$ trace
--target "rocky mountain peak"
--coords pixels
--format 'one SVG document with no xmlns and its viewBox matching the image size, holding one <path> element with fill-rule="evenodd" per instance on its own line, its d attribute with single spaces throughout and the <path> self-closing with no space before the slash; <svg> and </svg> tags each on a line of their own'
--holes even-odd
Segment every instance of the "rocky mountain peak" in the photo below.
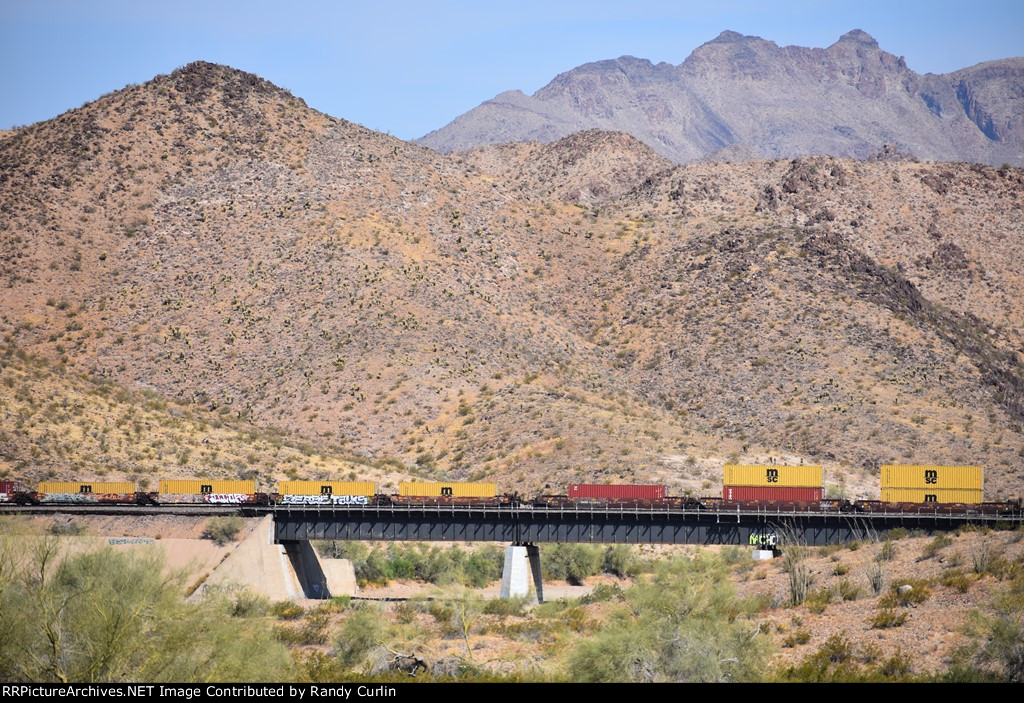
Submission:
<svg viewBox="0 0 1024 703">
<path fill-rule="evenodd" d="M 187 102 L 198 102 L 204 100 L 215 90 L 220 92 L 228 99 L 240 99 L 252 94 L 259 94 L 294 99 L 290 92 L 257 75 L 228 66 L 202 61 L 194 61 L 176 70 L 168 76 L 155 79 L 168 81 L 175 90 L 185 96 Z"/>
<path fill-rule="evenodd" d="M 757 41 L 762 39 L 758 36 L 746 35 L 730 30 L 725 30 L 719 34 L 716 38 L 706 43 L 711 44 L 728 44 L 747 43 L 751 41 Z"/>
<path fill-rule="evenodd" d="M 860 29 L 854 29 L 842 35 L 836 43 L 838 44 L 849 43 L 857 44 L 871 48 L 878 49 L 880 44 L 868 33 Z"/>
</svg>

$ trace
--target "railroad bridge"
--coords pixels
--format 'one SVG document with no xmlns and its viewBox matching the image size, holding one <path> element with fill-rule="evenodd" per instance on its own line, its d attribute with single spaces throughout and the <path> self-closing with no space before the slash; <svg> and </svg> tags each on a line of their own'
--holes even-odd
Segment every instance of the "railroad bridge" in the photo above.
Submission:
<svg viewBox="0 0 1024 703">
<path fill-rule="evenodd" d="M 502 592 L 507 595 L 527 592 L 527 571 L 532 571 L 536 595 L 543 600 L 538 546 L 543 543 L 737 545 L 759 550 L 784 550 L 787 544 L 818 546 L 875 538 L 888 530 L 902 528 L 930 533 L 954 530 L 966 525 L 1012 528 L 1024 524 L 1024 514 L 945 514 L 938 512 L 843 513 L 832 511 L 745 509 L 722 510 L 597 507 L 568 508 L 521 506 L 486 507 L 447 505 L 278 505 L 268 506 L 225 506 L 201 505 L 152 507 L 123 505 L 39 506 L 22 509 L 31 512 L 90 513 L 129 515 L 160 514 L 273 516 L 275 541 L 296 554 L 312 552 L 307 543 L 313 540 L 495 542 L 508 544 Z"/>
<path fill-rule="evenodd" d="M 677 510 L 597 507 L 575 508 L 530 507 L 410 506 L 283 506 L 272 507 L 276 542 L 294 544 L 312 540 L 503 542 L 510 545 L 506 551 L 501 594 L 505 597 L 528 593 L 527 571 L 531 573 L 536 597 L 543 602 L 543 591 L 538 544 L 549 543 L 746 545 L 759 552 L 774 552 L 788 544 L 825 545 L 875 537 L 882 532 L 901 527 L 929 532 L 954 530 L 968 523 L 1011 527 L 1020 524 L 1023 516 L 961 515 L 897 513 L 863 515 L 828 512 L 765 510 Z"/>
<path fill-rule="evenodd" d="M 353 506 L 279 505 L 269 508 L 249 508 L 244 510 L 273 513 L 277 542 L 317 540 L 501 542 L 516 544 L 556 543 L 745 545 L 774 547 L 790 543 L 817 546 L 863 539 L 896 528 L 917 529 L 928 533 L 953 530 L 968 524 L 1011 527 L 1023 523 L 1024 515 L 972 515 L 912 512 L 860 514 L 811 511 L 614 508 L 592 507 L 587 508 L 432 506 Z"/>
</svg>

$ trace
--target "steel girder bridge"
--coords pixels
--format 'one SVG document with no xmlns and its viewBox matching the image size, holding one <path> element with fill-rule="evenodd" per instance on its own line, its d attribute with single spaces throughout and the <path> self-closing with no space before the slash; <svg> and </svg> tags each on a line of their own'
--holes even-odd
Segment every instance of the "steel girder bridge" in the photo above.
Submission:
<svg viewBox="0 0 1024 703">
<path fill-rule="evenodd" d="M 1012 529 L 1024 523 L 1024 514 L 1004 515 L 953 515 L 938 513 L 857 513 L 757 510 L 679 510 L 599 508 L 573 509 L 538 507 L 402 506 L 295 506 L 279 505 L 268 508 L 248 508 L 243 512 L 273 515 L 276 541 L 284 543 L 313 540 L 496 542 L 516 545 L 550 543 L 731 545 L 770 548 L 787 544 L 824 545 L 867 539 L 897 528 L 935 533 L 972 525 Z"/>
</svg>

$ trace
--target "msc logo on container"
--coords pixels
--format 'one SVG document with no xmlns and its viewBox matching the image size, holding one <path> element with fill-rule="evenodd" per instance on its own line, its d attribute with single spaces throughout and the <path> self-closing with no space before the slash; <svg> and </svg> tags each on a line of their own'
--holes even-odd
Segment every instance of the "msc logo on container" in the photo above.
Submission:
<svg viewBox="0 0 1024 703">
<path fill-rule="evenodd" d="M 924 475 L 924 479 L 926 484 L 937 484 L 937 478 L 938 478 L 936 470 L 925 470 Z"/>
<path fill-rule="evenodd" d="M 778 469 L 768 468 L 770 469 L 766 469 L 766 481 L 769 483 L 778 483 L 779 477 Z"/>
<path fill-rule="evenodd" d="M 443 486 L 440 490 L 441 496 L 449 497 L 453 496 L 453 488 L 450 486 Z"/>
</svg>

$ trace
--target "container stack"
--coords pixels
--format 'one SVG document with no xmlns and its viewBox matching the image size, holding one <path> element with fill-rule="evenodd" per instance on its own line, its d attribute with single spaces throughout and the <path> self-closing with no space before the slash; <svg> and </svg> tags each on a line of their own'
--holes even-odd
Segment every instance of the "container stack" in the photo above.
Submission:
<svg viewBox="0 0 1024 703">
<path fill-rule="evenodd" d="M 373 497 L 376 492 L 376 485 L 372 482 L 342 481 L 280 481 L 278 485 L 278 493 L 282 496 L 356 496 Z"/>
<path fill-rule="evenodd" d="M 99 495 L 122 494 L 131 494 L 135 492 L 135 484 L 131 482 L 74 482 L 47 481 L 49 482 L 40 482 L 38 490 L 44 494 L 79 494 L 83 495 L 94 494 Z"/>
<path fill-rule="evenodd" d="M 39 483 L 38 492 L 43 495 L 40 499 L 43 503 L 58 502 L 93 503 L 126 500 L 130 501 L 134 499 L 135 491 L 135 484 L 130 482 L 75 482 L 49 481 Z"/>
<path fill-rule="evenodd" d="M 723 492 L 723 499 L 729 501 L 794 502 L 812 502 L 821 501 L 823 497 L 823 471 L 820 465 L 795 466 L 785 465 L 726 465 L 724 469 Z"/>
<path fill-rule="evenodd" d="M 962 503 L 969 504 L 983 502 L 983 468 L 979 466 L 888 465 L 882 465 L 881 470 L 881 498 L 882 502 L 935 503 Z"/>
<path fill-rule="evenodd" d="M 293 481 L 279 481 L 276 502 L 288 505 L 369 505 L 376 493 L 376 485 L 372 482 L 342 481 Z"/>
<path fill-rule="evenodd" d="M 172 480 L 160 479 L 158 488 L 161 502 L 170 503 L 243 503 L 256 493 L 256 482 L 251 480 L 180 479 Z"/>
<path fill-rule="evenodd" d="M 624 484 L 570 484 L 568 490 L 568 496 L 575 499 L 616 500 L 660 500 L 666 497 L 666 487 L 662 485 Z"/>
<path fill-rule="evenodd" d="M 400 482 L 399 487 L 399 497 L 444 497 L 465 498 L 496 497 L 496 485 L 492 483 L 456 482 Z"/>
</svg>

